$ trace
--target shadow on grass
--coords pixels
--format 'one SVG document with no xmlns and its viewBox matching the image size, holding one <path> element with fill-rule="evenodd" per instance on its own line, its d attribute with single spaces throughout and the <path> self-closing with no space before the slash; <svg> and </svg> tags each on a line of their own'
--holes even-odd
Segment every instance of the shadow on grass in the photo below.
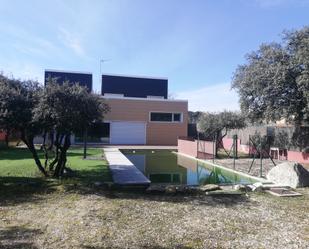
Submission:
<svg viewBox="0 0 309 249">
<path fill-rule="evenodd" d="M 168 246 L 161 246 L 157 244 L 153 244 L 151 245 L 142 245 L 138 247 L 141 249 L 169 249 L 172 247 Z M 83 245 L 82 248 L 87 249 L 121 249 L 124 247 L 115 247 L 111 246 L 101 247 L 85 245 Z M 181 245 L 178 246 L 174 248 L 181 249 L 193 249 L 194 247 L 185 246 Z"/>
<path fill-rule="evenodd" d="M 0 161 L 3 160 L 20 160 L 29 159 L 33 159 L 33 158 L 30 152 L 27 148 L 6 148 L 0 150 Z M 43 156 L 40 152 L 39 155 L 40 157 L 44 157 Z"/>
<path fill-rule="evenodd" d="M 0 229 L 0 248 L 13 249 L 22 249 L 20 248 L 27 249 L 35 249 L 39 248 L 30 241 L 38 235 L 42 233 L 39 229 L 30 229 L 23 227 L 19 227 L 15 226 L 13 227 L 9 227 L 4 229 Z"/>
<path fill-rule="evenodd" d="M 18 160 L 29 159 L 33 159 L 33 158 L 28 148 L 2 148 L 4 149 L 0 149 L 0 161 L 3 160 Z M 81 150 L 77 150 L 76 148 L 72 148 L 67 152 L 67 156 L 70 157 L 77 157 L 82 158 L 84 154 L 83 153 Z M 41 160 L 42 159 L 44 158 L 43 151 L 37 149 L 38 154 Z M 92 153 L 88 151 L 87 155 L 92 157 Z"/>
<path fill-rule="evenodd" d="M 0 205 L 14 205 L 25 202 L 35 202 L 41 200 L 45 194 L 49 194 L 57 190 L 54 188 L 56 184 L 43 178 L 18 177 L 0 177 Z"/>
</svg>

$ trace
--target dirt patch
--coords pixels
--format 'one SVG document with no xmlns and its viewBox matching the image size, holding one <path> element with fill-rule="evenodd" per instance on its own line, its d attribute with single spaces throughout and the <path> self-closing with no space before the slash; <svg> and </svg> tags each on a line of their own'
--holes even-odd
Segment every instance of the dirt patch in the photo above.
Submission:
<svg viewBox="0 0 309 249">
<path fill-rule="evenodd" d="M 35 202 L 17 198 L 9 203 L 0 203 L 0 248 L 162 248 L 309 248 L 309 214 L 308 210 L 309 194 L 309 189 L 299 189 L 303 196 L 295 198 L 278 198 L 265 194 L 258 194 L 252 193 L 248 196 L 230 197 L 192 196 L 181 196 L 173 195 L 165 196 L 128 192 L 90 190 L 86 192 L 74 191 L 58 191 L 38 195 Z"/>
</svg>

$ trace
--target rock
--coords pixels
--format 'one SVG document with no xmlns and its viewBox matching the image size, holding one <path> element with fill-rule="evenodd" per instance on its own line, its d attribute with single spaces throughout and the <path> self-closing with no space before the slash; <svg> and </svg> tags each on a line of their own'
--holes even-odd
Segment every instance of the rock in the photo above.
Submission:
<svg viewBox="0 0 309 249">
<path fill-rule="evenodd" d="M 165 187 L 165 193 L 170 194 L 175 194 L 177 191 L 177 186 L 171 185 L 169 185 Z"/>
<path fill-rule="evenodd" d="M 236 184 L 238 185 L 234 185 L 233 189 L 239 191 L 247 191 L 248 190 L 246 186 L 241 184 Z"/>
<path fill-rule="evenodd" d="M 263 184 L 261 182 L 257 182 L 251 185 L 252 186 L 251 190 L 254 192 L 259 192 L 263 191 Z"/>
<path fill-rule="evenodd" d="M 309 185 L 309 171 L 308 171 L 301 165 L 295 162 L 285 162 L 280 164 L 279 164 L 270 170 L 267 175 L 267 179 L 272 182 L 276 184 L 282 185 L 289 186 L 293 188 L 304 187 L 308 187 Z"/>
<path fill-rule="evenodd" d="M 205 185 L 204 185 L 200 187 L 199 186 L 199 190 L 203 192 L 206 192 L 218 190 L 222 189 L 217 185 L 213 184 L 207 184 Z"/>
<path fill-rule="evenodd" d="M 96 187 L 100 187 L 104 185 L 104 183 L 99 181 L 95 181 L 97 182 L 94 182 L 94 186 Z"/>
<path fill-rule="evenodd" d="M 164 193 L 165 191 L 165 187 L 167 186 L 162 185 L 158 185 L 159 184 L 155 185 L 151 185 L 146 189 L 146 193 Z"/>
</svg>

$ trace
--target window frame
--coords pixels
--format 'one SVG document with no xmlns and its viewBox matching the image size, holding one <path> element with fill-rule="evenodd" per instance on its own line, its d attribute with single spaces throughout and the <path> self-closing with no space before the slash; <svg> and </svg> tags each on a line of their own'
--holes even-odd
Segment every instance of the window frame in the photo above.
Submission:
<svg viewBox="0 0 309 249">
<path fill-rule="evenodd" d="M 156 111 L 150 111 L 149 114 L 149 122 L 154 123 L 177 123 L 175 124 L 179 123 L 183 123 L 183 112 L 172 112 Z M 168 114 L 172 114 L 172 121 L 152 121 L 151 118 L 151 114 L 153 113 L 157 113 Z M 174 118 L 174 114 L 180 114 L 180 121 L 175 121 Z"/>
</svg>

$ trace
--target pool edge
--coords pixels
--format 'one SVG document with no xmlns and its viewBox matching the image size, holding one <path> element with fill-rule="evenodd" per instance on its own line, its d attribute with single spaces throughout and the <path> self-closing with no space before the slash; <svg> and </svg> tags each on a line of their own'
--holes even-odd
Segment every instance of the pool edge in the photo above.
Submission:
<svg viewBox="0 0 309 249">
<path fill-rule="evenodd" d="M 196 158 L 192 156 L 190 156 L 186 154 L 174 151 L 174 152 L 171 153 L 179 154 L 179 155 L 187 157 L 195 160 L 198 161 L 209 164 L 215 167 L 220 168 L 224 170 L 229 171 L 233 173 L 235 173 L 242 176 L 255 180 L 264 184 L 269 184 L 273 183 L 271 182 L 266 179 L 250 175 L 239 171 L 235 170 L 219 165 L 213 163 L 205 160 Z"/>
</svg>

